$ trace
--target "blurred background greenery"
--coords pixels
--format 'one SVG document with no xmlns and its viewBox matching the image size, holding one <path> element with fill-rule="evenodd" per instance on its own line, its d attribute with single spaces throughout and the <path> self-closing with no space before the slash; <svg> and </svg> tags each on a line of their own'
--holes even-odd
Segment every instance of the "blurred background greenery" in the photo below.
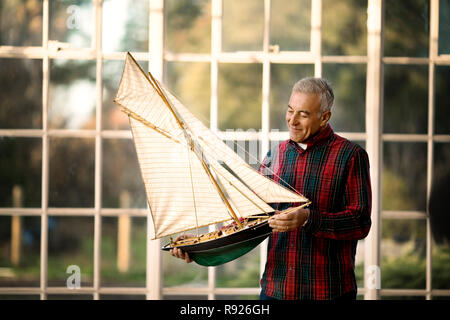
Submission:
<svg viewBox="0 0 450 320">
<path fill-rule="evenodd" d="M 51 59 L 48 116 L 50 129 L 96 129 L 96 61 Z M 94 208 L 95 138 L 51 137 L 49 141 L 49 207 Z M 428 133 L 428 64 L 390 64 L 384 64 L 383 133 L 424 134 Z M 383 141 L 382 209 L 386 211 L 426 211 L 427 142 L 401 142 Z M 426 223 L 423 219 L 390 219 L 382 219 L 382 288 L 403 289 L 425 289 Z M 42 59 L 0 58 L 0 129 L 42 129 Z M 0 136 L 0 207 L 41 208 L 42 138 Z M 262 63 L 220 63 L 218 78 L 218 125 L 220 130 L 261 130 L 262 79 Z M 82 272 L 82 286 L 93 286 L 93 217 L 72 217 L 50 216 L 49 221 L 48 286 L 65 286 L 67 265 L 79 265 Z M 145 208 L 146 201 L 133 145 L 129 139 L 104 138 L 102 144 L 102 207 L 107 208 Z M 385 0 L 384 57 L 428 57 L 430 4 L 428 0 Z M 367 52 L 367 0 L 334 1 L 322 0 L 322 54 L 328 56 L 365 56 Z M 135 216 L 128 221 L 131 231 L 129 261 L 126 269 L 118 267 L 118 217 L 103 217 L 101 240 L 101 285 L 143 287 L 146 279 L 146 220 Z M 165 51 L 175 53 L 209 53 L 211 49 L 211 0 L 165 0 Z M 336 132 L 365 133 L 366 63 L 323 63 L 323 75 L 334 86 L 336 99 L 331 124 Z M 22 238 L 20 262 L 11 261 L 11 240 L 12 216 L 0 216 L 0 286 L 40 287 L 40 216 L 22 216 Z M 148 0 L 129 1 L 103 0 L 103 50 L 107 52 L 128 51 L 146 51 L 148 47 Z M 261 51 L 263 47 L 264 2 L 259 0 L 223 0 L 222 52 Z M 270 42 L 282 51 L 308 51 L 310 47 L 311 0 L 272 0 L 270 32 Z M 207 125 L 210 117 L 210 65 L 206 62 L 184 62 L 164 61 L 164 82 Z M 0 45 L 17 46 L 41 46 L 42 36 L 42 2 L 33 0 L 5 0 L 0 2 Z M 92 39 L 93 7 L 91 0 L 50 0 L 50 39 L 68 43 L 75 48 L 89 48 Z M 314 75 L 314 65 L 272 63 L 270 67 L 270 130 L 285 131 L 284 113 L 293 83 L 302 77 Z M 127 119 L 112 102 L 119 83 L 123 65 L 122 60 L 103 60 L 102 126 L 104 130 L 129 130 Z M 240 259 L 216 268 L 216 287 L 257 287 L 259 283 L 259 252 L 255 250 Z M 187 265 L 163 252 L 163 286 L 208 286 L 208 269 L 193 264 Z M 450 134 L 450 67 L 437 65 L 435 75 L 435 134 Z M 445 238 L 435 237 L 433 241 L 432 262 L 432 289 L 450 289 L 450 250 Z M 434 142 L 433 180 L 437 183 L 450 174 L 450 142 Z M 450 54 L 450 0 L 440 0 L 439 53 Z M 361 240 L 356 263 L 358 285 L 363 288 L 363 242 Z M 82 23 L 69 29 L 67 22 L 71 14 L 67 8 L 74 4 Z M 148 69 L 148 62 L 138 61 L 144 69 Z M 13 190 L 18 185 L 20 190 L 15 198 Z M 365 141 L 355 141 L 365 147 Z"/>
</svg>

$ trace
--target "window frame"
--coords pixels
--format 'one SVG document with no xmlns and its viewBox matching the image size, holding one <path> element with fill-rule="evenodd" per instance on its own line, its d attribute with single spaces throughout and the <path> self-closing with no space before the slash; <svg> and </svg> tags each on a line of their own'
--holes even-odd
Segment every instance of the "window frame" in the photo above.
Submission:
<svg viewBox="0 0 450 320">
<path fill-rule="evenodd" d="M 149 52 L 132 52 L 137 60 L 148 60 L 150 70 L 157 79 L 164 79 L 164 62 L 210 62 L 210 128 L 224 140 L 236 140 L 247 141 L 258 139 L 261 144 L 260 159 L 264 157 L 272 141 L 288 139 L 288 132 L 271 131 L 269 123 L 270 105 L 270 63 L 303 63 L 314 64 L 314 76 L 321 77 L 323 63 L 366 64 L 366 132 L 338 132 L 349 140 L 364 140 L 370 158 L 373 194 L 372 227 L 370 234 L 364 241 L 365 250 L 364 263 L 364 287 L 358 289 L 358 295 L 364 295 L 364 299 L 379 299 L 383 296 L 423 296 L 428 300 L 438 296 L 450 297 L 450 290 L 432 289 L 432 238 L 429 213 L 425 211 L 381 211 L 382 147 L 383 142 L 427 142 L 427 208 L 433 180 L 434 143 L 439 142 L 450 143 L 450 135 L 434 135 L 435 93 L 435 70 L 437 65 L 450 65 L 450 54 L 438 55 L 439 21 L 439 0 L 430 0 L 429 58 L 399 57 L 383 57 L 383 28 L 384 6 L 383 0 L 368 0 L 367 41 L 367 56 L 322 56 L 321 40 L 322 0 L 311 1 L 311 32 L 310 51 L 288 52 L 277 52 L 270 42 L 270 28 L 271 0 L 264 0 L 264 21 L 263 50 L 259 52 L 222 52 L 222 0 L 211 0 L 211 50 L 209 54 L 173 53 L 164 51 L 164 0 L 149 0 Z M 133 295 L 145 295 L 147 299 L 161 299 L 165 296 L 184 294 L 195 296 L 207 296 L 210 300 L 219 295 L 258 295 L 260 288 L 219 288 L 215 286 L 215 267 L 208 268 L 208 286 L 199 288 L 164 287 L 162 276 L 161 240 L 147 240 L 146 286 L 138 288 L 126 287 L 114 288 L 101 286 L 101 248 L 102 216 L 147 217 L 147 235 L 151 233 L 152 223 L 147 209 L 115 209 L 102 207 L 102 145 L 104 139 L 132 139 L 130 130 L 103 130 L 102 125 L 102 69 L 103 61 L 124 59 L 125 52 L 102 52 L 102 0 L 93 0 L 94 29 L 90 48 L 78 49 L 63 48 L 64 44 L 49 40 L 49 0 L 42 0 L 43 11 L 42 32 L 42 46 L 22 47 L 0 46 L 0 58 L 42 59 L 42 129 L 0 129 L 0 136 L 19 137 L 33 137 L 42 139 L 42 173 L 41 208 L 0 208 L 0 216 L 41 216 L 40 287 L 0 287 L 0 294 L 38 294 L 42 300 L 53 294 L 90 294 L 97 300 L 100 296 L 116 294 Z M 426 288 L 421 290 L 375 288 L 370 286 L 370 266 L 380 266 L 381 223 L 383 218 L 396 219 L 426 219 Z M 93 286 L 74 290 L 63 287 L 49 287 L 47 279 L 48 249 L 48 220 L 49 216 L 94 216 L 94 257 Z M 48 120 L 50 60 L 62 59 L 96 60 L 96 128 L 91 130 L 48 129 Z M 87 137 L 95 139 L 95 195 L 93 208 L 52 208 L 48 206 L 49 162 L 49 139 L 55 137 Z M 388 64 L 427 65 L 429 73 L 428 82 L 428 132 L 424 134 L 384 134 L 382 125 L 383 97 L 383 67 Z M 262 79 L 261 130 L 257 132 L 231 132 L 218 130 L 218 63 L 262 63 Z M 260 247 L 260 275 L 264 269 L 266 259 L 267 239 Z"/>
</svg>

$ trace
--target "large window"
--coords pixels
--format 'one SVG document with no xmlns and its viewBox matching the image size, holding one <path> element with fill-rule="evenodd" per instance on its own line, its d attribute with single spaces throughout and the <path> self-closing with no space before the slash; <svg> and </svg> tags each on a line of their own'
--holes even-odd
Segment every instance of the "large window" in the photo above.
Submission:
<svg viewBox="0 0 450 320">
<path fill-rule="evenodd" d="M 145 195 L 127 118 L 113 102 L 120 79 L 126 51 L 131 51 L 142 67 L 161 79 L 191 111 L 255 168 L 271 145 L 288 138 L 284 115 L 291 88 L 295 81 L 306 76 L 326 77 L 334 87 L 336 99 L 331 124 L 336 132 L 366 148 L 370 156 L 373 190 L 372 230 L 367 238 L 359 242 L 355 261 L 359 298 L 374 299 L 405 298 L 429 299 L 450 297 L 449 272 L 450 255 L 445 198 L 450 183 L 450 93 L 450 2 L 446 0 L 399 1 L 395 0 L 342 1 L 322 0 L 138 0 L 54 0 L 29 1 L 2 1 L 0 8 L 0 298 L 56 299 L 60 298 L 107 299 L 113 298 L 152 299 L 246 299 L 259 297 L 259 282 L 266 258 L 266 242 L 241 258 L 219 267 L 207 268 L 184 263 L 159 249 L 167 239 L 149 240 L 150 223 Z M 79 289 L 73 287 L 75 274 L 81 275 Z"/>
</svg>

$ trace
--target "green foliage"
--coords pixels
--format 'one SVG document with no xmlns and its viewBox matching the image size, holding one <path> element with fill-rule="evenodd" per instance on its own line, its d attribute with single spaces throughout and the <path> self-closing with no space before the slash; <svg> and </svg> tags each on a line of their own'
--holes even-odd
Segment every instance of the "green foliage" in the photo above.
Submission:
<svg viewBox="0 0 450 320">
<path fill-rule="evenodd" d="M 210 1 L 204 0 L 169 0 L 165 2 L 165 15 L 166 41 L 165 45 L 167 50 L 175 52 L 209 52 L 211 45 L 211 30 L 211 21 L 210 16 L 211 6 Z"/>
<path fill-rule="evenodd" d="M 219 66 L 219 108 L 218 112 L 219 124 L 219 128 L 223 130 L 230 129 L 255 129 L 257 130 L 261 128 L 261 108 L 262 94 L 261 90 L 262 76 L 262 66 L 257 64 L 225 64 Z"/>
<path fill-rule="evenodd" d="M 324 55 L 365 55 L 367 43 L 366 29 L 367 13 L 367 1 L 355 0 L 341 1 L 323 0 L 323 9 L 322 22 L 323 26 L 322 41 L 323 51 Z"/>
<path fill-rule="evenodd" d="M 239 51 L 255 51 L 262 50 L 262 46 L 264 19 L 264 3 L 259 0 L 248 0 L 244 1 L 236 0 L 225 0 L 223 3 L 222 42 L 222 50 L 226 52 Z"/>
</svg>

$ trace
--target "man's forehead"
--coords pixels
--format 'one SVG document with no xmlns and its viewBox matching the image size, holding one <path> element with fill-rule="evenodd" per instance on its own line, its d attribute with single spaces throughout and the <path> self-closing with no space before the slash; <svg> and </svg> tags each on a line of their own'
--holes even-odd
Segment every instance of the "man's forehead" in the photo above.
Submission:
<svg viewBox="0 0 450 320">
<path fill-rule="evenodd" d="M 313 93 L 312 93 L 293 92 L 290 97 L 288 105 L 291 108 L 296 111 L 303 111 L 301 110 L 311 111 L 317 108 L 320 109 L 320 98 L 317 94 Z"/>
</svg>

